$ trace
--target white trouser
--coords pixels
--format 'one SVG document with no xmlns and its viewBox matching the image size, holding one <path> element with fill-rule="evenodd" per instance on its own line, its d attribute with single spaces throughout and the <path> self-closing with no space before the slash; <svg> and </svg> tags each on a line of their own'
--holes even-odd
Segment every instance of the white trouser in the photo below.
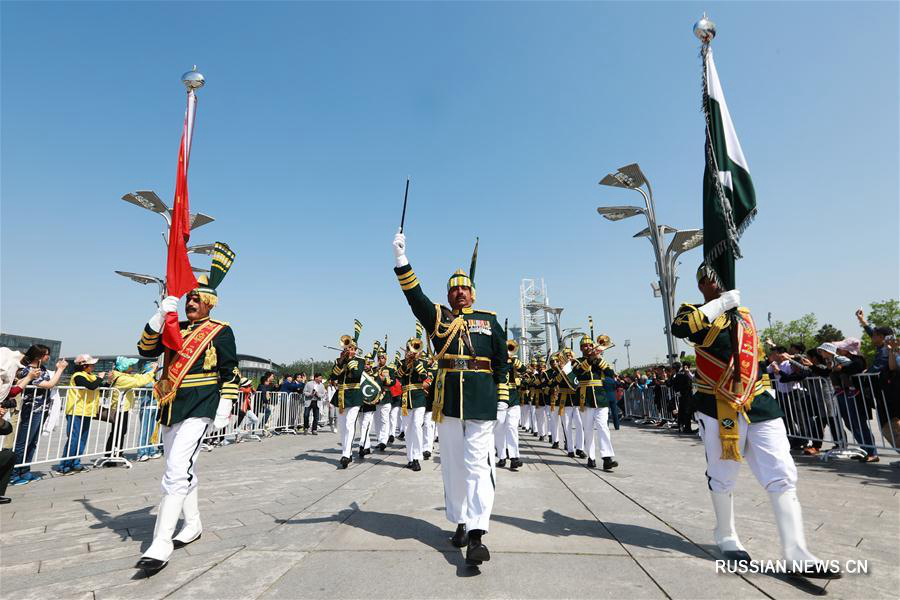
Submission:
<svg viewBox="0 0 900 600">
<path fill-rule="evenodd" d="M 538 408 L 540 414 L 539 421 L 540 422 L 539 437 L 543 437 L 549 435 L 549 425 L 550 407 L 546 405 Z"/>
<path fill-rule="evenodd" d="M 525 430 L 530 430 L 531 426 L 531 405 L 522 405 L 521 410 L 520 408 L 522 425 Z"/>
<path fill-rule="evenodd" d="M 534 407 L 533 422 L 533 429 L 535 433 L 539 436 L 543 436 L 543 425 L 544 407 L 536 406 L 538 407 Z"/>
<path fill-rule="evenodd" d="M 346 407 L 342 413 L 338 412 L 338 421 L 339 433 L 341 440 L 342 457 L 351 457 L 357 417 L 359 412 L 359 406 L 353 407 Z"/>
<path fill-rule="evenodd" d="M 401 409 L 399 406 L 392 406 L 390 411 L 389 430 L 389 436 L 396 436 L 399 431 L 399 421 Z"/>
<path fill-rule="evenodd" d="M 369 449 L 371 445 L 370 436 L 374 419 L 376 412 L 372 411 L 370 412 L 360 412 L 361 416 L 359 446 L 360 449 Z"/>
<path fill-rule="evenodd" d="M 549 407 L 549 428 L 550 440 L 555 443 L 559 441 L 559 407 Z"/>
<path fill-rule="evenodd" d="M 427 411 L 424 413 L 423 434 L 423 450 L 432 453 L 433 449 L 435 434 L 435 423 L 433 420 L 433 411 Z"/>
<path fill-rule="evenodd" d="M 518 428 L 521 412 L 521 408 L 518 404 L 507 408 L 506 423 L 506 447 L 507 453 L 510 459 L 519 458 L 519 437 Z"/>
<path fill-rule="evenodd" d="M 507 431 L 508 405 L 506 402 L 498 402 L 497 407 L 497 417 L 494 428 L 494 438 L 495 454 L 498 460 L 505 460 L 507 451 L 506 449 Z"/>
<path fill-rule="evenodd" d="M 213 419 L 205 418 L 188 418 L 172 426 L 160 425 L 160 432 L 163 442 L 165 457 L 165 469 L 161 484 L 161 490 L 164 495 L 174 495 L 185 496 L 198 485 L 198 480 L 195 472 L 196 464 L 203 438 Z"/>
<path fill-rule="evenodd" d="M 377 442 L 380 444 L 387 444 L 389 436 L 391 405 L 383 401 L 378 406 L 375 413 L 374 427 L 377 437 Z"/>
<path fill-rule="evenodd" d="M 495 493 L 495 468 L 492 455 L 494 420 L 463 420 L 445 416 L 438 426 L 441 443 L 441 468 L 444 485 L 446 518 L 453 524 L 465 524 L 468 531 L 478 529 L 487 532 Z"/>
<path fill-rule="evenodd" d="M 408 415 L 403 418 L 405 429 L 405 442 L 408 461 L 419 460 L 423 459 L 423 429 L 425 406 L 418 408 L 408 408 Z"/>
<path fill-rule="evenodd" d="M 563 427 L 566 437 L 566 448 L 567 452 L 574 452 L 578 450 L 584 451 L 584 432 L 582 423 L 581 412 L 577 406 L 569 406 L 564 408 L 563 421 Z"/>
<path fill-rule="evenodd" d="M 614 453 L 611 441 L 609 428 L 607 423 L 609 410 L 608 407 L 598 408 L 591 408 L 585 407 L 582 416 L 585 448 L 589 459 L 595 460 L 596 456 L 594 438 L 597 437 L 599 442 L 601 458 L 613 457 Z"/>
<path fill-rule="evenodd" d="M 790 444 L 787 437 L 783 419 L 779 418 L 748 424 L 745 418 L 739 415 L 737 420 L 739 437 L 739 451 L 760 484 L 769 492 L 783 492 L 796 490 L 797 470 L 790 453 Z M 721 459 L 721 445 L 718 420 L 698 411 L 695 416 L 699 426 L 699 435 L 703 441 L 706 454 L 708 487 L 715 492 L 732 492 L 735 487 L 741 462 Z"/>
<path fill-rule="evenodd" d="M 401 412 L 399 418 L 399 431 L 405 434 L 409 417 L 409 413 L 405 416 Z M 411 411 L 408 409 L 408 413 Z"/>
</svg>

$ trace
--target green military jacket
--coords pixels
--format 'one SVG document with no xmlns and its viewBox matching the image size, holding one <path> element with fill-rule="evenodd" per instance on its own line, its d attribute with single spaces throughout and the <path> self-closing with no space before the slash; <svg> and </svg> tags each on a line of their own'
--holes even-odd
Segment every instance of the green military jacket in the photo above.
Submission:
<svg viewBox="0 0 900 600">
<path fill-rule="evenodd" d="M 436 366 L 427 368 L 430 380 L 426 393 L 426 413 L 433 412 L 433 401 L 434 403 L 436 385 L 433 383 L 436 382 L 438 370 Z"/>
<path fill-rule="evenodd" d="M 506 336 L 494 313 L 470 308 L 454 311 L 433 302 L 427 297 L 410 265 L 394 269 L 399 283 L 414 314 L 427 331 L 439 362 L 435 393 L 435 410 L 440 407 L 442 416 L 478 420 L 496 420 L 497 401 L 508 401 Z M 441 366 L 440 361 L 466 361 L 470 360 L 489 361 L 490 368 L 474 369 Z M 467 331 L 472 345 L 473 355 L 463 340 Z"/>
<path fill-rule="evenodd" d="M 542 407 L 550 404 L 550 378 L 546 370 L 535 372 L 533 382 L 533 389 L 537 406 Z"/>
<path fill-rule="evenodd" d="M 427 399 L 427 394 L 425 390 L 425 384 L 429 379 L 429 374 L 426 361 L 422 359 L 415 359 L 410 366 L 406 361 L 402 361 L 398 366 L 397 373 L 403 387 L 402 400 L 402 407 L 408 409 L 422 408 L 426 407 Z"/>
<path fill-rule="evenodd" d="M 702 305 L 682 304 L 672 324 L 672 332 L 675 337 L 688 340 L 697 348 L 701 348 L 720 361 L 727 363 L 731 360 L 733 349 L 730 330 L 731 326 L 731 316 L 727 313 L 720 316 L 712 324 L 699 309 Z M 746 414 L 751 422 L 758 422 L 783 417 L 783 412 L 772 392 L 769 377 L 764 364 L 760 364 L 758 380 L 755 384 L 755 395 Z M 694 382 L 693 402 L 696 409 L 705 414 L 718 420 L 715 396 L 713 390 L 702 382 L 699 377 Z M 763 351 L 760 346 L 760 359 L 764 359 Z M 744 307 L 737 310 L 749 312 Z"/>
<path fill-rule="evenodd" d="M 524 364 L 516 357 L 509 357 L 508 362 L 509 369 L 508 372 L 507 381 L 509 396 L 507 403 L 509 407 L 520 405 L 520 394 L 519 389 L 522 384 L 522 379 L 526 371 Z"/>
<path fill-rule="evenodd" d="M 166 425 L 174 425 L 188 418 L 215 418 L 220 398 L 226 398 L 233 402 L 237 400 L 240 378 L 234 333 L 229 324 L 225 325 L 205 348 L 199 350 L 200 356 L 186 374 L 171 403 L 161 408 L 157 417 L 160 423 Z M 165 349 L 161 334 L 154 331 L 146 324 L 137 347 L 140 355 L 146 358 L 155 358 L 161 355 Z M 179 327 L 183 338 L 210 319 L 195 321 L 179 321 Z M 224 322 L 212 320 L 215 324 Z"/>
<path fill-rule="evenodd" d="M 556 374 L 553 380 L 557 386 L 559 391 L 559 395 L 558 406 L 568 407 L 577 405 L 577 380 L 574 384 L 576 389 L 571 388 L 572 379 L 568 377 L 562 369 L 554 369 Z"/>
<path fill-rule="evenodd" d="M 330 377 L 337 381 L 337 389 L 331 400 L 331 404 L 335 406 L 340 410 L 347 408 L 363 406 L 363 398 L 360 384 L 364 367 L 364 359 L 360 357 L 352 357 L 342 363 L 338 359 L 333 366 Z"/>
<path fill-rule="evenodd" d="M 603 386 L 603 378 L 607 375 L 614 377 L 615 372 L 606 360 L 601 357 L 591 357 L 584 356 L 574 361 L 573 368 L 578 381 L 577 401 L 580 408 L 601 408 L 608 407 L 608 401 Z"/>
</svg>

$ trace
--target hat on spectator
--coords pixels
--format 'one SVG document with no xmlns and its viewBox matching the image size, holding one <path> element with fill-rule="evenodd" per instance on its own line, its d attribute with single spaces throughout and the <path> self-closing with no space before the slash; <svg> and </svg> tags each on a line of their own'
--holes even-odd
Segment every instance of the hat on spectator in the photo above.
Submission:
<svg viewBox="0 0 900 600">
<path fill-rule="evenodd" d="M 74 361 L 76 365 L 92 365 L 97 363 L 99 359 L 92 356 L 88 354 L 81 354 L 76 357 Z"/>
<path fill-rule="evenodd" d="M 243 388 L 252 386 L 252 382 L 249 378 L 245 377 L 243 377 L 240 382 L 239 387 Z"/>
<path fill-rule="evenodd" d="M 135 358 L 131 358 L 123 356 L 117 356 L 115 363 L 114 369 L 119 372 L 125 372 L 139 362 L 139 359 Z"/>
<path fill-rule="evenodd" d="M 843 350 L 851 354 L 858 355 L 860 350 L 860 340 L 856 338 L 847 338 L 837 343 L 837 347 L 839 350 Z"/>
<path fill-rule="evenodd" d="M 836 344 L 828 342 L 830 343 L 824 343 L 820 345 L 817 349 L 818 350 L 826 352 L 835 355 L 837 351 Z"/>
</svg>

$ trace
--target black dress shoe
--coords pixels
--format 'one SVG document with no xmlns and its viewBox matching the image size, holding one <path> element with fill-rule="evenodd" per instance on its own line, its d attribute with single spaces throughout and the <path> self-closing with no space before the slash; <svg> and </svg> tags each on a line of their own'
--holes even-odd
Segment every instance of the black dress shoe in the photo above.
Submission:
<svg viewBox="0 0 900 600">
<path fill-rule="evenodd" d="M 430 460 L 432 453 L 428 451 L 424 451 L 423 454 L 423 459 L 426 460 Z"/>
<path fill-rule="evenodd" d="M 173 539 L 173 547 L 176 549 L 182 548 L 200 539 L 203 534 L 198 534 L 197 537 L 187 542 L 184 542 L 180 540 Z"/>
<path fill-rule="evenodd" d="M 510 459 L 510 469 L 511 471 L 515 471 L 523 465 L 523 464 L 520 458 L 514 458 Z"/>
<path fill-rule="evenodd" d="M 543 442 L 544 440 L 544 436 L 539 436 L 539 441 Z"/>
<path fill-rule="evenodd" d="M 409 461 L 406 466 L 405 468 L 412 469 L 413 465 L 413 461 Z"/>
<path fill-rule="evenodd" d="M 379 443 L 378 447 L 379 451 L 384 452 L 386 449 L 386 444 L 384 443 Z"/>
<path fill-rule="evenodd" d="M 576 456 L 579 458 L 584 458 L 587 456 L 585 452 L 582 450 L 577 450 L 576 452 Z"/>
<path fill-rule="evenodd" d="M 360 461 L 364 460 L 365 454 L 365 453 L 364 449 L 359 449 L 358 452 L 358 458 Z"/>
<path fill-rule="evenodd" d="M 421 471 L 421 467 L 419 461 L 417 460 L 413 460 L 411 464 L 412 464 L 412 470 L 416 472 Z"/>
<path fill-rule="evenodd" d="M 570 458 L 575 458 L 575 452 L 568 452 L 567 455 Z"/>
<path fill-rule="evenodd" d="M 833 570 L 825 563 L 819 562 L 813 565 L 809 565 L 809 568 L 804 568 L 791 570 L 787 574 L 794 577 L 802 577 L 808 579 L 839 579 L 843 576 L 839 570 Z"/>
<path fill-rule="evenodd" d="M 506 459 L 502 459 L 496 463 L 496 467 L 498 468 L 502 468 L 505 467 L 506 463 Z"/>
<path fill-rule="evenodd" d="M 559 447 L 559 443 L 557 442 L 553 442 L 553 445 L 552 443 L 551 448 L 556 449 L 560 448 Z"/>
<path fill-rule="evenodd" d="M 364 450 L 364 455 L 368 455 L 372 453 L 372 452 L 371 448 L 367 448 L 365 449 Z"/>
<path fill-rule="evenodd" d="M 345 469 L 346 469 L 351 461 L 351 458 L 342 456 L 340 460 L 340 468 Z"/>
<path fill-rule="evenodd" d="M 395 440 L 395 437 L 392 435 L 390 435 L 388 439 L 388 444 L 392 444 Z"/>
<path fill-rule="evenodd" d="M 590 459 L 590 457 L 587 462 L 587 467 L 590 468 L 596 468 L 596 462 L 594 459 Z"/>
<path fill-rule="evenodd" d="M 490 554 L 487 547 L 482 542 L 483 530 L 472 530 L 469 534 L 466 556 L 466 564 L 477 566 L 490 559 Z"/>
<path fill-rule="evenodd" d="M 456 531 L 452 537 L 451 542 L 455 547 L 460 548 L 467 546 L 468 542 L 468 538 L 466 530 L 466 526 L 463 524 L 458 524 Z"/>
<path fill-rule="evenodd" d="M 607 457 L 603 457 L 603 470 L 611 470 L 619 465 L 613 458 Z"/>
<path fill-rule="evenodd" d="M 735 563 L 738 565 L 749 564 L 751 560 L 749 553 L 745 551 L 736 550 L 732 551 L 721 551 L 725 558 L 727 563 Z"/>
<path fill-rule="evenodd" d="M 11 498 L 7 497 L 0 496 L 0 505 L 4 504 L 8 504 L 11 502 Z"/>
<path fill-rule="evenodd" d="M 400 433 L 397 439 L 404 441 L 405 439 L 405 432 L 401 432 L 403 433 Z"/>
<path fill-rule="evenodd" d="M 163 561 L 156 559 L 145 557 L 143 557 L 136 563 L 135 568 L 142 569 L 145 573 L 147 577 L 153 576 L 167 566 L 167 561 Z"/>
</svg>

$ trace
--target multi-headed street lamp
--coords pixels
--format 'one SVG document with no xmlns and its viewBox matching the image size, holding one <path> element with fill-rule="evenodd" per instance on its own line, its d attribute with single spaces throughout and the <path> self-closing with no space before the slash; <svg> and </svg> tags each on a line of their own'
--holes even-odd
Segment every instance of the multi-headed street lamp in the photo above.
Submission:
<svg viewBox="0 0 900 600">
<path fill-rule="evenodd" d="M 702 243 L 702 230 L 693 229 L 681 231 L 665 225 L 657 225 L 652 187 L 636 162 L 618 169 L 616 173 L 607 175 L 598 183 L 602 185 L 633 190 L 640 193 L 644 201 L 644 207 L 636 206 L 613 206 L 596 208 L 599 214 L 610 221 L 617 221 L 643 214 L 648 226 L 633 237 L 647 237 L 653 247 L 656 271 L 659 278 L 658 284 L 652 284 L 654 291 L 658 289 L 663 301 L 663 307 L 668 355 L 668 362 L 673 361 L 677 355 L 674 337 L 669 330 L 674 314 L 674 298 L 676 258 L 682 253 Z M 673 240 L 663 252 L 666 234 L 674 234 Z"/>
</svg>

